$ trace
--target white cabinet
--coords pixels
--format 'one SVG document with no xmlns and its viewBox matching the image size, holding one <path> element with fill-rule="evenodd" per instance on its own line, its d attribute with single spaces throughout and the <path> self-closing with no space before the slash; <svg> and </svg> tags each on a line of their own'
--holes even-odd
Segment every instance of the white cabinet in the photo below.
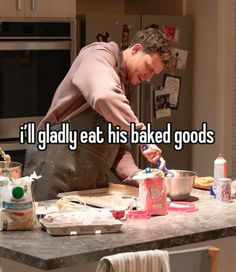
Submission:
<svg viewBox="0 0 236 272">
<path fill-rule="evenodd" d="M 9 18 L 13 17 L 18 18 L 23 18 L 21 17 L 30 18 L 76 18 L 76 0 L 0 0 L 0 17 L 4 18 L 8 17 Z"/>
</svg>

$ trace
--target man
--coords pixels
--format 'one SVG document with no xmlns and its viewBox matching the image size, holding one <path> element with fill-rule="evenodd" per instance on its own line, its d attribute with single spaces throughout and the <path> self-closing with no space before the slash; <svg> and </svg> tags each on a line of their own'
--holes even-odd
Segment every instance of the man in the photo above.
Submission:
<svg viewBox="0 0 236 272">
<path fill-rule="evenodd" d="M 62 122 L 70 122 L 71 129 L 79 132 L 95 130 L 98 125 L 104 132 L 107 136 L 107 122 L 129 132 L 131 122 L 135 123 L 137 130 L 145 129 L 144 124 L 140 123 L 131 108 L 127 97 L 129 84 L 135 85 L 151 79 L 154 74 L 158 74 L 164 69 L 173 67 L 173 56 L 171 52 L 171 43 L 160 30 L 149 28 L 138 32 L 128 48 L 120 53 L 117 43 L 111 42 L 107 43 L 101 42 L 96 42 L 83 48 L 73 63 L 68 73 L 56 91 L 50 109 L 39 125 L 39 129 L 43 129 L 46 123 L 51 123 L 53 130 L 60 130 Z M 50 144 L 45 151 L 38 151 L 36 146 L 30 146 L 26 156 L 25 174 L 30 174 L 35 170 L 37 174 L 42 175 L 42 179 L 33 184 L 33 189 L 36 201 L 41 200 L 56 198 L 58 193 L 67 191 L 93 189 L 108 186 L 107 173 L 110 169 L 124 181 L 129 181 L 135 173 L 140 170 L 135 164 L 129 149 L 127 145 L 111 144 L 83 144 L 79 143 L 76 151 L 70 151 L 67 145 Z M 151 163 L 155 163 L 161 156 L 161 150 L 155 145 L 148 145 L 148 149 L 142 153 Z"/>
</svg>

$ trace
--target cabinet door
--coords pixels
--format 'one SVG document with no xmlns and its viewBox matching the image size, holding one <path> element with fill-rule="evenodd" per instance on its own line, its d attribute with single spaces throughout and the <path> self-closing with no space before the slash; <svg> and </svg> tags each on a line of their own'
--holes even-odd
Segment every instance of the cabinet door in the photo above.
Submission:
<svg viewBox="0 0 236 272">
<path fill-rule="evenodd" d="M 5 17 L 23 17 L 24 15 L 24 0 L 0 0 L 0 17 L 4 18 Z"/>
<path fill-rule="evenodd" d="M 50 18 L 54 17 L 55 18 L 75 18 L 76 16 L 76 0 L 25 0 L 25 17 L 37 17 L 46 18 L 44 17 Z"/>
</svg>

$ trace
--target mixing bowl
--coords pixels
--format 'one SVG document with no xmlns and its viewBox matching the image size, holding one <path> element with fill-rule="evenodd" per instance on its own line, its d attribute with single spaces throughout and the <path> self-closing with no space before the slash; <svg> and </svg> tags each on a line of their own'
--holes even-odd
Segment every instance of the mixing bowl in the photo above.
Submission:
<svg viewBox="0 0 236 272">
<path fill-rule="evenodd" d="M 193 188 L 194 181 L 197 174 L 196 173 L 192 171 L 182 170 L 168 170 L 169 174 L 168 175 L 165 179 L 165 184 L 167 188 L 167 192 L 168 198 L 169 196 L 171 200 L 186 200 L 186 199 L 190 194 Z"/>
</svg>

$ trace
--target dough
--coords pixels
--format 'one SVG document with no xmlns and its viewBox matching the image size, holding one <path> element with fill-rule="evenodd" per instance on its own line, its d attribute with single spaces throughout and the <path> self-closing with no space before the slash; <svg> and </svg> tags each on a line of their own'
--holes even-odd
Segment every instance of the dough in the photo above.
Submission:
<svg viewBox="0 0 236 272">
<path fill-rule="evenodd" d="M 213 185 L 214 181 L 214 178 L 210 176 L 204 177 L 197 177 L 199 176 L 195 177 L 194 186 L 196 188 L 201 189 L 210 190 L 210 185 Z"/>
</svg>

